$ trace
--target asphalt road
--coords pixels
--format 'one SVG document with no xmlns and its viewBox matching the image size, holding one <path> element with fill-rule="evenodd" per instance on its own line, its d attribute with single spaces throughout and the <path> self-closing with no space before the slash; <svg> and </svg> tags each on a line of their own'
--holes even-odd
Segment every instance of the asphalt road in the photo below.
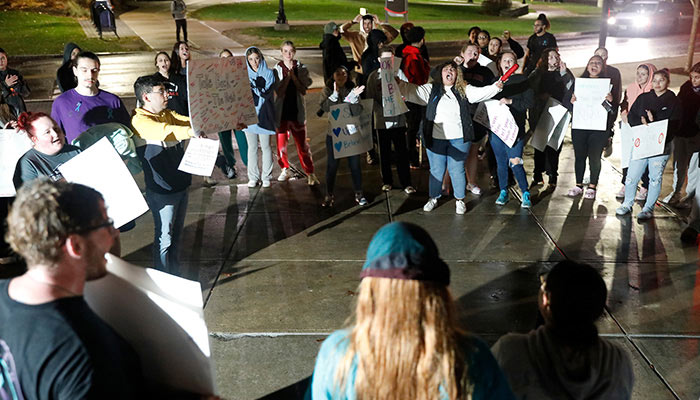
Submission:
<svg viewBox="0 0 700 400">
<path fill-rule="evenodd" d="M 609 64 L 634 62 L 685 55 L 687 51 L 688 33 L 650 38 L 608 37 Z M 133 96 L 133 82 L 140 76 L 155 72 L 154 61 L 155 52 L 140 52 L 138 53 L 112 54 L 100 55 L 102 63 L 100 78 L 101 87 L 120 96 Z M 33 92 L 28 101 L 50 99 L 58 94 L 55 87 L 55 72 L 60 65 L 61 60 L 59 56 L 42 56 L 40 57 L 19 57 L 10 59 L 10 66 L 20 70 Z M 558 41 L 562 58 L 570 68 L 583 67 L 598 45 L 598 34 L 584 34 L 577 36 L 560 38 Z M 316 86 L 321 86 L 321 50 L 311 49 L 299 49 L 297 56 L 310 70 Z M 460 49 L 460 43 L 429 43 L 428 47 L 431 55 L 431 64 L 436 65 L 457 55 Z M 280 53 L 276 48 L 265 51 L 266 56 L 278 57 Z M 194 51 L 194 57 L 212 57 L 216 54 Z M 697 42 L 695 51 L 700 51 L 700 41 Z M 521 44 L 526 45 L 526 40 L 520 39 Z"/>
</svg>

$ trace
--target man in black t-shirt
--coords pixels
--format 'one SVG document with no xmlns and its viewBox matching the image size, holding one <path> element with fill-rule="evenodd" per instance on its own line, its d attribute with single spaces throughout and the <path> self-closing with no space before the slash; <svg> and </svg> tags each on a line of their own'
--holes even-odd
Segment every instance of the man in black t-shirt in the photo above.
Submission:
<svg viewBox="0 0 700 400">
<path fill-rule="evenodd" d="M 543 51 L 548 48 L 559 49 L 555 37 L 550 33 L 546 31 L 550 28 L 550 23 L 545 14 L 540 14 L 534 23 L 534 33 L 528 39 L 524 62 L 523 73 L 527 76 L 533 71 L 534 71 Z"/>
<path fill-rule="evenodd" d="M 83 298 L 83 290 L 86 282 L 107 275 L 105 254 L 112 245 L 116 235 L 113 223 L 107 216 L 102 196 L 94 190 L 82 185 L 51 181 L 44 178 L 25 183 L 20 189 L 8 217 L 8 241 L 12 248 L 26 260 L 27 272 L 13 279 L 0 282 L 0 337 L 14 358 L 17 377 L 25 399 L 133 399 L 141 397 L 145 387 L 137 355 L 127 342 L 93 312 Z"/>
</svg>

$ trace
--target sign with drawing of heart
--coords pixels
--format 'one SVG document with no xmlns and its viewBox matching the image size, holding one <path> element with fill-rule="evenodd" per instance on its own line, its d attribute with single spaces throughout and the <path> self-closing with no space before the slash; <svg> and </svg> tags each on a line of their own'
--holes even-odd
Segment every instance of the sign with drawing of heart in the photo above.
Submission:
<svg viewBox="0 0 700 400">
<path fill-rule="evenodd" d="M 371 149 L 373 145 L 371 131 L 371 122 L 373 103 L 373 99 L 365 99 L 356 104 L 345 103 L 333 106 L 330 109 L 329 118 L 333 148 L 334 158 L 339 159 L 364 153 Z"/>
</svg>

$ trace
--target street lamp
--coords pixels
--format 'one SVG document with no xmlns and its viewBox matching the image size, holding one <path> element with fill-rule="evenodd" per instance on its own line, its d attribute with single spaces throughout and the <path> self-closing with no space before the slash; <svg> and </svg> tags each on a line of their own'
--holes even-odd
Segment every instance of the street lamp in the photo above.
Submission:
<svg viewBox="0 0 700 400">
<path fill-rule="evenodd" d="M 279 0 L 279 8 L 275 26 L 274 29 L 277 31 L 285 31 L 289 30 L 289 26 L 287 20 L 284 9 L 284 0 Z"/>
</svg>

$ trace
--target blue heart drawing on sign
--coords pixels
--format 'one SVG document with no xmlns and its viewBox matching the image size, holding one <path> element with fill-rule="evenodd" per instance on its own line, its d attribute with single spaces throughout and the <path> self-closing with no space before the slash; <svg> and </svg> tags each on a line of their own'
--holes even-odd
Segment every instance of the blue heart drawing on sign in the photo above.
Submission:
<svg viewBox="0 0 700 400">
<path fill-rule="evenodd" d="M 340 109 L 336 109 L 332 111 L 331 110 L 332 117 L 333 115 L 334 120 L 337 120 L 341 110 Z"/>
<path fill-rule="evenodd" d="M 336 150 L 336 151 L 340 152 L 340 151 L 342 147 L 342 142 L 337 142 L 339 143 L 335 143 L 334 146 Z"/>
<path fill-rule="evenodd" d="M 333 128 L 333 130 L 332 130 L 335 136 L 338 137 L 342 130 L 342 128 Z"/>
</svg>

